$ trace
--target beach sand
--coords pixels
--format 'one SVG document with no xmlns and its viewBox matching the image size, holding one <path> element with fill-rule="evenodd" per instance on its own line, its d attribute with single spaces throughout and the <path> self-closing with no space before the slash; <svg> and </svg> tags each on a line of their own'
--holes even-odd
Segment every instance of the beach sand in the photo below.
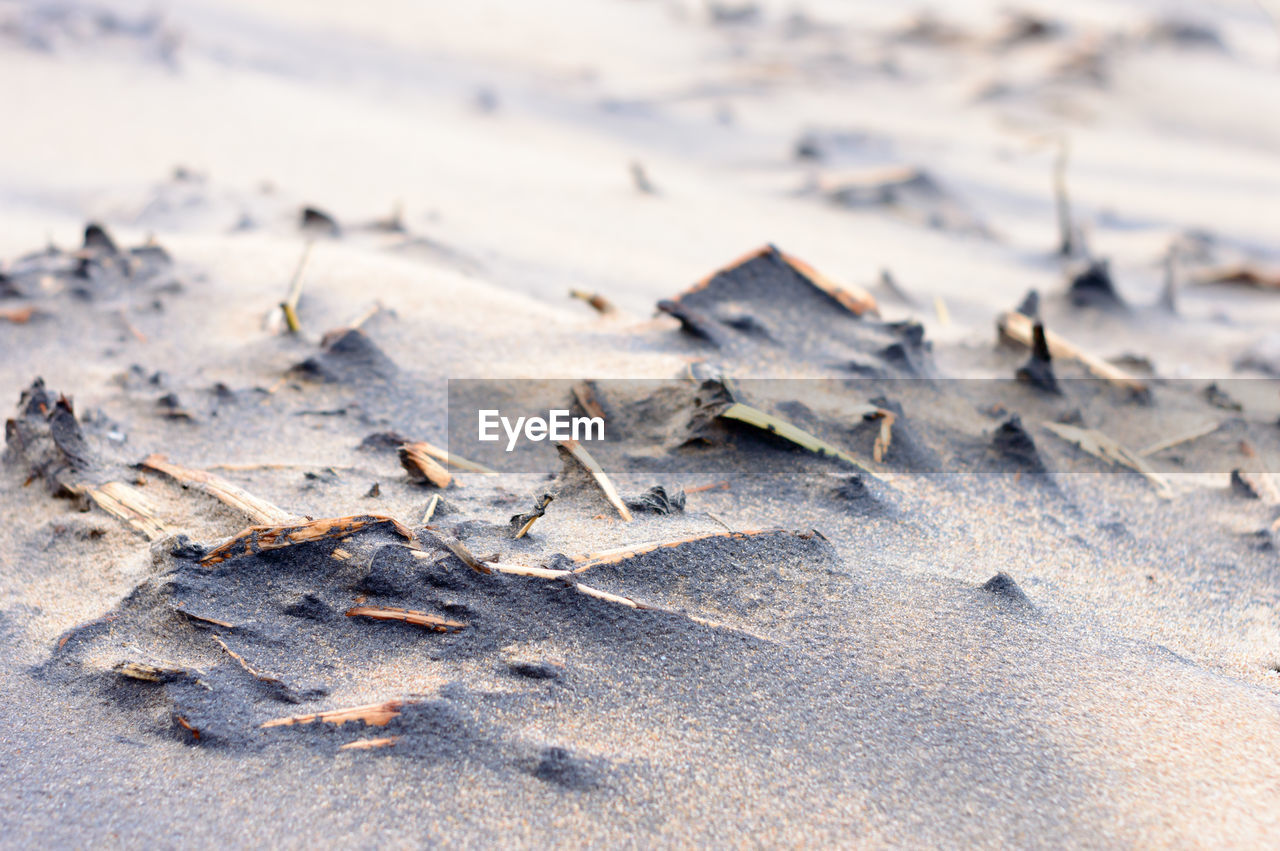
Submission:
<svg viewBox="0 0 1280 851">
<path fill-rule="evenodd" d="M 0 3 L 0 259 L 0 397 L 11 419 L 0 477 L 0 807 L 5 845 L 533 846 L 1274 846 L 1280 833 L 1280 574 L 1276 555 L 1280 285 L 1280 31 L 1260 4 L 1141 2 L 1017 6 L 968 0 L 930 9 L 891 3 L 711 3 L 647 0 L 433 3 L 111 3 Z M 465 458 L 487 450 L 468 439 L 469 403 L 489 392 L 601 413 L 619 443 L 592 449 L 621 500 L 613 505 L 589 473 L 543 446 L 493 476 L 453 463 L 441 488 L 402 464 L 403 445 L 425 441 Z M 1070 251 L 1064 254 L 1054 169 L 1067 191 Z M 1036 322 L 1046 331 L 1051 363 L 1030 353 Z M 280 308 L 297 281 L 296 333 Z M 601 313 L 570 290 L 608 300 Z"/>
</svg>

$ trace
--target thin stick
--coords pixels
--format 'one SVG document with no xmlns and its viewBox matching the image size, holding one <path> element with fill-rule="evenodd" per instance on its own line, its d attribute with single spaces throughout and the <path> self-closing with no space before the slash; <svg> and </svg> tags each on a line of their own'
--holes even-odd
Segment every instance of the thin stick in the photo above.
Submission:
<svg viewBox="0 0 1280 851">
<path fill-rule="evenodd" d="M 613 484 L 605 472 L 581 443 L 575 440 L 558 441 L 558 446 L 590 474 L 608 501 L 614 508 L 623 520 L 629 522 L 633 520 L 633 516 L 621 499 Z"/>
<path fill-rule="evenodd" d="M 257 497 L 235 484 L 213 474 L 200 470 L 186 468 L 170 462 L 162 454 L 152 454 L 141 462 L 141 466 L 164 474 L 185 485 L 194 486 L 228 506 L 246 515 L 251 521 L 261 524 L 281 524 L 297 521 L 301 518 L 267 501 Z"/>
<path fill-rule="evenodd" d="M 285 317 L 287 325 L 291 333 L 299 333 L 301 328 L 297 313 L 297 308 L 302 292 L 303 275 L 307 266 L 315 240 L 308 240 L 292 277 L 287 297 L 280 305 Z"/>
<path fill-rule="evenodd" d="M 439 494 L 433 494 L 424 513 L 422 520 L 422 525 L 428 525 L 433 517 L 436 510 L 440 502 L 440 498 Z"/>
<path fill-rule="evenodd" d="M 1083 350 L 1069 341 L 1046 329 L 1045 337 L 1052 359 L 1075 360 L 1097 377 L 1136 393 L 1143 394 L 1147 393 L 1147 385 L 1122 369 L 1102 359 Z M 998 318 L 997 327 L 1004 336 L 1028 348 L 1032 347 L 1034 340 L 1034 323 L 1032 319 L 1016 311 L 1007 311 Z"/>
<path fill-rule="evenodd" d="M 349 721 L 360 721 L 370 726 L 384 726 L 399 715 L 406 702 L 401 700 L 392 700 L 382 703 L 364 705 L 315 713 L 287 717 L 270 720 L 262 724 L 260 728 L 270 728 L 280 726 L 289 726 L 314 723 L 318 721 L 338 725 L 342 725 Z"/>
<path fill-rule="evenodd" d="M 1153 444 L 1139 451 L 1138 456 L 1147 457 L 1184 443 L 1200 439 L 1217 431 L 1224 424 L 1215 422 L 1191 432 L 1173 438 Z"/>
<path fill-rule="evenodd" d="M 390 607 L 376 606 L 356 606 L 346 611 L 346 617 L 363 617 L 375 620 L 397 621 L 439 632 L 454 632 L 466 628 L 468 624 L 438 617 L 421 611 Z"/>
<path fill-rule="evenodd" d="M 389 737 L 384 737 L 360 740 L 350 742 L 339 747 L 339 751 L 375 749 L 395 745 L 401 738 L 397 736 L 391 736 Z"/>
</svg>

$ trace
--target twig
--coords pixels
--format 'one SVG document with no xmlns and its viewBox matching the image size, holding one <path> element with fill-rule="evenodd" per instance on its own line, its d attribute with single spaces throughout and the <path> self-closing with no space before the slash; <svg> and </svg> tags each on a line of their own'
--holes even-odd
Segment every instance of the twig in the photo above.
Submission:
<svg viewBox="0 0 1280 851">
<path fill-rule="evenodd" d="M 711 533 L 666 541 L 654 541 L 630 545 L 610 550 L 575 556 L 572 560 L 578 564 L 572 569 L 572 573 L 579 574 L 599 566 L 617 563 L 661 549 L 674 548 L 700 541 L 717 538 L 745 539 L 766 532 L 759 530 L 731 531 L 721 533 Z"/>
<path fill-rule="evenodd" d="M 441 618 L 421 611 L 381 606 L 356 606 L 346 611 L 346 617 L 362 617 L 378 620 L 398 621 L 440 632 L 453 632 L 466 628 L 468 624 Z"/>
<path fill-rule="evenodd" d="M 200 470 L 186 468 L 170 462 L 162 454 L 152 454 L 141 462 L 141 466 L 162 473 L 186 485 L 194 486 L 228 506 L 248 516 L 250 520 L 260 524 L 282 524 L 297 521 L 301 518 L 267 501 L 257 497 L 240 487 L 216 475 Z"/>
<path fill-rule="evenodd" d="M 714 490 L 728 490 L 731 484 L 726 480 L 716 482 L 684 489 L 686 494 L 691 494 L 704 492 Z"/>
<path fill-rule="evenodd" d="M 292 716 L 270 720 L 262 724 L 260 728 L 267 728 L 308 724 L 318 721 L 337 725 L 341 725 L 351 721 L 360 721 L 370 726 L 384 726 L 399 715 L 406 702 L 401 700 L 392 700 L 381 703 L 364 705 L 315 713 Z"/>
<path fill-rule="evenodd" d="M 1145 383 L 1116 366 L 1081 349 L 1073 343 L 1046 329 L 1045 338 L 1052 358 L 1062 360 L 1075 360 L 1097 377 L 1138 394 L 1147 394 L 1147 387 Z M 1028 348 L 1032 348 L 1034 341 L 1034 323 L 1032 319 L 1016 311 L 1007 311 L 998 318 L 997 327 L 1002 335 Z"/>
<path fill-rule="evenodd" d="M 1156 443 L 1138 451 L 1138 456 L 1147 457 L 1184 443 L 1199 439 L 1216 432 L 1224 423 L 1214 422 L 1188 433 Z"/>
<path fill-rule="evenodd" d="M 1139 473 L 1151 483 L 1161 497 L 1168 498 L 1174 494 L 1172 488 L 1167 480 L 1153 469 L 1145 460 L 1103 433 L 1093 429 L 1085 429 L 1060 423 L 1044 422 L 1043 427 L 1063 439 L 1074 444 L 1090 454 L 1114 464 L 1125 466 Z"/>
<path fill-rule="evenodd" d="M 425 526 L 429 524 L 440 502 L 440 498 L 439 494 L 433 494 L 424 513 L 421 524 Z"/>
<path fill-rule="evenodd" d="M 417 483 L 428 483 L 440 488 L 448 487 L 453 481 L 453 476 L 424 449 L 424 444 L 403 444 L 398 451 L 401 464 L 411 480 Z"/>
<path fill-rule="evenodd" d="M 301 332 L 301 326 L 296 311 L 302 292 L 303 275 L 308 264 L 314 241 L 309 239 L 305 244 L 304 249 L 291 280 L 287 297 L 280 305 L 290 332 L 295 334 Z"/>
<path fill-rule="evenodd" d="M 264 683 L 280 687 L 287 690 L 287 686 L 277 677 L 266 675 L 259 671 L 246 660 L 243 656 L 232 650 L 220 636 L 213 634 L 213 638 L 227 654 L 244 670 L 257 680 Z"/>
<path fill-rule="evenodd" d="M 608 476 L 582 444 L 577 440 L 557 441 L 559 448 L 589 473 L 608 501 L 614 508 L 623 520 L 629 522 L 633 520 L 633 516 L 621 499 Z"/>
<path fill-rule="evenodd" d="M 339 747 L 339 751 L 375 749 L 394 745 L 400 740 L 400 736 L 391 736 L 376 738 L 359 740 L 347 743 Z"/>
</svg>

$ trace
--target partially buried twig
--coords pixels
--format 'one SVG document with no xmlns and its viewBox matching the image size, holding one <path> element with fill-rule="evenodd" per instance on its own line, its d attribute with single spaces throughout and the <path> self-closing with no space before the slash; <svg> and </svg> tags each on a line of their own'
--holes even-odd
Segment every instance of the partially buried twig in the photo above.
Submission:
<svg viewBox="0 0 1280 851">
<path fill-rule="evenodd" d="M 453 632 L 466 628 L 469 624 L 449 620 L 420 611 L 399 608 L 378 606 L 356 606 L 346 611 L 346 617 L 362 617 L 376 620 L 397 621 L 439 632 Z"/>
<path fill-rule="evenodd" d="M 285 300 L 281 302 L 280 307 L 284 315 L 290 333 L 299 333 L 301 328 L 297 313 L 297 307 L 301 297 L 303 276 L 314 244 L 314 240 L 308 240 L 292 277 L 289 290 Z"/>
<path fill-rule="evenodd" d="M 1158 473 L 1140 456 L 1134 453 L 1108 436 L 1094 429 L 1085 429 L 1060 423 L 1046 422 L 1042 425 L 1049 431 L 1098 458 L 1127 467 L 1139 473 L 1151 483 L 1161 497 L 1170 498 L 1173 494 L 1172 487 L 1166 479 Z"/>
<path fill-rule="evenodd" d="M 588 472 L 608 501 L 614 508 L 623 520 L 629 522 L 633 520 L 631 512 L 622 501 L 609 477 L 582 444 L 574 439 L 557 443 L 564 457 L 570 458 Z"/>
<path fill-rule="evenodd" d="M 422 444 L 405 444 L 400 447 L 398 451 L 401 464 L 412 481 L 422 484 L 428 483 L 439 488 L 448 487 L 454 479 L 447 469 L 431 457 L 424 449 Z"/>
<path fill-rule="evenodd" d="M 1079 363 L 1095 376 L 1139 395 L 1145 395 L 1148 389 L 1145 383 L 1118 367 L 1083 350 L 1069 341 L 1045 329 L 1045 341 L 1052 359 L 1073 360 Z M 997 324 L 998 330 L 1005 337 L 1030 349 L 1034 344 L 1034 320 L 1018 311 L 1008 311 L 1000 315 Z"/>
<path fill-rule="evenodd" d="M 265 500 L 259 498 L 240 487 L 214 474 L 195 469 L 186 468 L 168 461 L 163 454 L 151 454 L 141 462 L 141 466 L 164 474 L 185 485 L 196 487 L 228 506 L 248 516 L 250 520 L 262 524 L 282 524 L 302 519 Z"/>
<path fill-rule="evenodd" d="M 446 450 L 425 441 L 416 441 L 401 446 L 401 452 L 406 447 L 410 447 L 415 452 L 438 461 L 447 466 L 457 469 L 487 475 L 498 475 L 496 471 L 476 462 L 470 461 Z"/>
<path fill-rule="evenodd" d="M 382 703 L 364 705 L 315 713 L 287 717 L 270 720 L 259 726 L 263 728 L 309 724 L 317 721 L 337 725 L 341 725 L 351 721 L 360 721 L 370 726 L 384 726 L 399 715 L 406 702 L 401 700 L 392 700 Z"/>
</svg>

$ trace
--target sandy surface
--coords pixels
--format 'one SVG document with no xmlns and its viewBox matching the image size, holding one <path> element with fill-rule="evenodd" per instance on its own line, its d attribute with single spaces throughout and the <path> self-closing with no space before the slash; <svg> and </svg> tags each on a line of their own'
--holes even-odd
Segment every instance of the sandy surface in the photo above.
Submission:
<svg viewBox="0 0 1280 851">
<path fill-rule="evenodd" d="M 1280 831 L 1280 630 L 1275 536 L 1280 294 L 1272 287 L 1202 283 L 1227 268 L 1280 276 L 1280 33 L 1260 3 L 1131 2 L 1017 8 L 974 0 L 928 10 L 887 3 L 761 3 L 742 21 L 728 4 L 649 2 L 279 3 L 0 3 L 0 259 L 0 397 L 13 413 L 0 485 L 7 521 L 0 526 L 0 812 L 6 845 L 606 845 L 1273 846 Z M 688 491 L 683 511 L 623 519 L 587 482 L 550 459 L 494 478 L 458 470 L 445 490 L 412 482 L 396 457 L 402 438 L 460 448 L 447 379 L 592 379 L 622 445 L 599 456 L 625 500 L 658 485 Z M 206 564 L 209 552 L 260 518 L 138 464 L 151 453 L 223 477 L 290 521 L 374 514 L 395 517 L 343 537 Z M 996 319 L 1036 289 L 1045 327 L 1145 384 L 1142 399 L 1056 355 L 1061 396 L 1012 380 L 1028 351 L 997 341 Z M 740 399 L 802 426 L 863 465 L 819 457 L 721 418 L 690 429 L 710 388 L 686 377 L 738 378 Z M 766 242 L 878 302 L 878 315 L 854 316 L 773 255 L 748 268 L 731 265 Z M 508 570 L 564 571 L 587 553 L 696 538 L 558 577 L 475 573 L 444 545 L 457 540 Z M 1082 452 L 1043 423 L 1092 428 L 1147 456 L 1152 478 Z M 271 719 L 398 700 L 389 724 L 259 726 Z M 161 527 L 145 534 L 94 504 L 92 493 L 121 484 L 146 497 Z M 1123 307 L 1078 306 L 1068 287 L 1088 258 L 1106 261 Z M 421 611 L 467 625 L 446 633 L 343 615 L 359 602 Z M 1063 143 L 1076 255 L 1060 257 L 1052 173 Z M 299 335 L 285 332 L 278 306 L 306 249 Z M 546 491 L 558 495 L 527 537 L 514 540 L 507 522 Z M 872 460 L 879 423 L 851 410 L 897 407 L 888 453 Z M 101 222 L 124 254 L 81 244 L 87 221 Z M 337 236 L 299 227 L 306 204 L 334 217 Z M 1033 457 L 1008 450 L 1013 414 L 1035 441 Z M 52 395 L 30 412 L 18 400 L 39 376 Z M 618 309 L 600 316 L 568 290 L 603 294 Z M 359 322 L 354 352 L 324 334 Z M 56 420 L 57 394 L 73 397 L 74 418 Z M 58 428 L 73 420 L 83 464 Z M 884 196 L 886 174 L 915 178 Z M 727 266 L 703 291 L 679 293 Z"/>
</svg>

